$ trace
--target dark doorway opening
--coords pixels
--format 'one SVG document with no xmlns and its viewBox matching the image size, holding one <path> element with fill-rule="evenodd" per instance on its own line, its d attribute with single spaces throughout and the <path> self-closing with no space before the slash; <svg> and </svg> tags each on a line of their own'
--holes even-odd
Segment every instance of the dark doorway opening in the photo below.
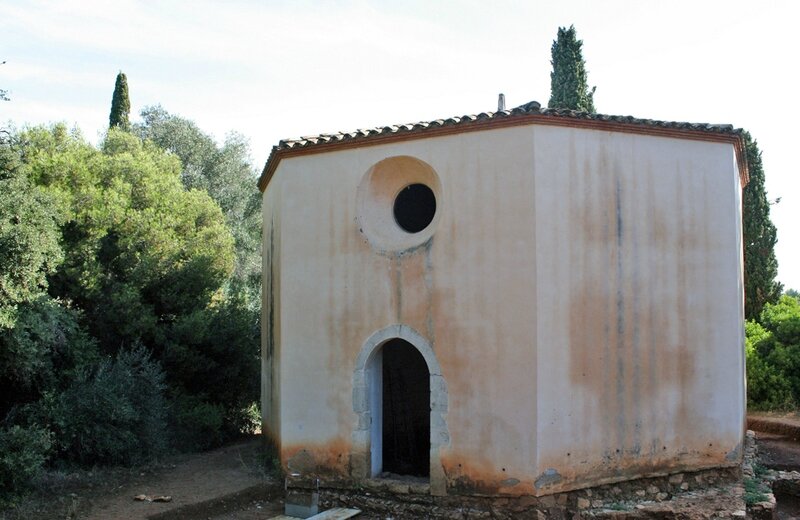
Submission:
<svg viewBox="0 0 800 520">
<path fill-rule="evenodd" d="M 410 343 L 401 339 L 393 339 L 384 345 L 382 351 L 383 408 L 382 437 L 383 456 L 382 467 L 384 472 L 425 477 L 429 477 L 430 435 L 430 377 L 427 364 L 418 350 Z"/>
</svg>

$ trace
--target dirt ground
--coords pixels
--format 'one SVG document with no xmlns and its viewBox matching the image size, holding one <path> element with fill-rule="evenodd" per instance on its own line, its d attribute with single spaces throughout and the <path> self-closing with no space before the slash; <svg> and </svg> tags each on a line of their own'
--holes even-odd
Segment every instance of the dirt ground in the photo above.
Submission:
<svg viewBox="0 0 800 520">
<path fill-rule="evenodd" d="M 159 475 L 125 486 L 113 495 L 99 498 L 92 501 L 87 520 L 116 520 L 160 517 L 165 518 L 175 518 L 174 513 L 167 516 L 167 512 L 184 510 L 191 505 L 197 513 L 212 514 L 221 506 L 210 502 L 232 495 L 230 503 L 248 500 L 268 499 L 268 478 L 258 466 L 258 440 L 254 438 L 244 442 L 186 458 Z M 131 498 L 138 495 L 157 496 L 169 496 L 173 499 L 167 503 L 136 501 Z M 226 509 L 223 501 L 222 510 Z"/>
<path fill-rule="evenodd" d="M 100 470 L 78 474 L 52 474 L 39 484 L 40 490 L 15 509 L 0 513 L 0 520 L 19 520 L 28 518 L 70 520 L 164 520 L 168 519 L 251 520 L 266 520 L 283 512 L 283 487 L 281 479 L 268 475 L 265 470 L 267 461 L 260 448 L 260 438 L 254 436 L 234 444 L 205 453 L 175 456 L 149 468 Z M 784 421 L 774 416 L 757 416 L 752 419 L 765 422 L 759 423 L 748 422 L 751 428 L 760 424 L 777 433 L 755 431 L 759 449 L 759 463 L 766 467 L 788 471 L 800 469 L 800 419 L 793 416 Z M 800 518 L 800 498 L 778 495 L 777 519 L 784 520 Z M 169 502 L 136 501 L 132 498 L 137 495 L 157 496 L 164 495 L 172 498 Z M 364 520 L 376 519 L 378 517 L 361 515 Z"/>
<path fill-rule="evenodd" d="M 260 449 L 260 437 L 254 436 L 240 442 L 204 453 L 174 456 L 151 467 L 135 469 L 117 469 L 64 473 L 50 472 L 38 485 L 38 491 L 16 507 L 0 513 L 0 520 L 40 519 L 77 520 L 203 519 L 250 520 L 271 517 L 282 512 L 282 482 L 265 474 L 266 460 Z M 136 495 L 172 497 L 169 502 L 134 501 Z"/>
</svg>

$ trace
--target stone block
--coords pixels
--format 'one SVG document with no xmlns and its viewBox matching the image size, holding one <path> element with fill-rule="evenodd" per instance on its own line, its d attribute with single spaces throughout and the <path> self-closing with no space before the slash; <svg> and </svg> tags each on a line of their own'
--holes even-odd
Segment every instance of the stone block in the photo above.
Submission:
<svg viewBox="0 0 800 520">
<path fill-rule="evenodd" d="M 361 412 L 368 412 L 368 401 L 367 396 L 366 387 L 353 387 L 353 403 L 354 411 L 358 413 Z"/>
<path fill-rule="evenodd" d="M 357 430 L 369 430 L 370 426 L 370 419 L 369 415 L 365 412 L 357 413 Z"/>
<path fill-rule="evenodd" d="M 370 438 L 370 434 L 369 430 L 355 430 L 352 435 L 352 440 L 354 445 L 363 449 L 366 449 L 367 446 L 369 446 Z"/>
<path fill-rule="evenodd" d="M 443 430 L 435 430 L 431 432 L 431 442 L 432 446 L 440 446 L 449 444 L 450 440 L 449 433 Z"/>
<path fill-rule="evenodd" d="M 443 430 L 447 431 L 447 425 L 445 420 L 443 416 L 439 413 L 432 413 L 431 416 L 431 421 L 430 425 L 431 429 L 436 430 L 434 429 Z"/>
<path fill-rule="evenodd" d="M 362 368 L 358 370 L 354 371 L 353 380 L 353 388 L 360 387 L 366 387 L 366 383 L 365 372 Z"/>
</svg>

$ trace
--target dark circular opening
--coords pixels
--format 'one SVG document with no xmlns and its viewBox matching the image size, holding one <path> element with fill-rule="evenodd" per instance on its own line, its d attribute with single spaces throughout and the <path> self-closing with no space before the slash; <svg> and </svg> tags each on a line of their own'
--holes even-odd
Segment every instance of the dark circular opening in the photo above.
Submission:
<svg viewBox="0 0 800 520">
<path fill-rule="evenodd" d="M 416 233 L 421 231 L 427 227 L 433 219 L 436 211 L 436 199 L 432 190 L 427 185 L 417 183 L 404 187 L 397 196 L 394 203 L 394 216 L 397 223 L 401 228 L 409 233 Z"/>
</svg>

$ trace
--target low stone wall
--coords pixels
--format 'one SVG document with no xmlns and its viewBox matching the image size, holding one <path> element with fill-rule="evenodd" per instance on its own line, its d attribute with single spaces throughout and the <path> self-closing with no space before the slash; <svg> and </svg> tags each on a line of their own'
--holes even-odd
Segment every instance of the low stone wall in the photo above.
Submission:
<svg viewBox="0 0 800 520">
<path fill-rule="evenodd" d="M 747 504 L 747 517 L 752 520 L 772 520 L 775 516 L 776 502 L 774 494 L 770 492 L 771 486 L 769 482 L 770 471 L 763 475 L 759 474 L 755 471 L 758 461 L 758 448 L 755 438 L 755 433 L 751 430 L 747 430 L 745 441 L 745 452 L 743 462 L 743 476 L 745 487 L 754 491 Z"/>
<path fill-rule="evenodd" d="M 632 516 L 626 512 L 638 513 L 637 506 L 642 503 L 655 503 L 669 501 L 674 495 L 733 485 L 742 481 L 741 467 L 688 472 L 624 482 L 540 497 L 526 496 L 516 497 L 469 495 L 431 496 L 429 484 L 411 480 L 372 479 L 357 482 L 320 482 L 318 488 L 320 510 L 345 506 L 361 509 L 365 513 L 396 520 L 425 518 L 438 519 L 496 519 L 541 518 L 554 519 L 591 518 L 604 511 L 618 518 L 649 517 L 640 515 Z"/>
</svg>

